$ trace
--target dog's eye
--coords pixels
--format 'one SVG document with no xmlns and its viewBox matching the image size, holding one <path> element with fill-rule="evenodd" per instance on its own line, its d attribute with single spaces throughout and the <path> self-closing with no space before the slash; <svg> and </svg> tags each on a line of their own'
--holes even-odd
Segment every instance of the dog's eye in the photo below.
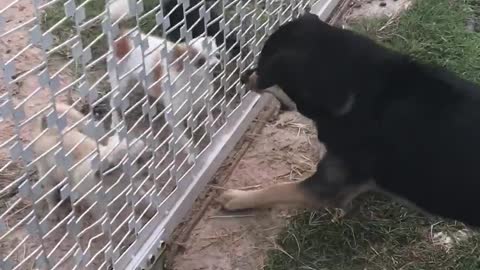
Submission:
<svg viewBox="0 0 480 270">
<path fill-rule="evenodd" d="M 206 63 L 206 58 L 203 56 L 199 56 L 199 57 L 196 63 L 196 67 L 200 67 Z"/>
<path fill-rule="evenodd" d="M 108 164 L 103 170 L 103 174 L 107 173 L 108 172 L 115 167 L 115 165 L 110 163 L 108 163 Z M 98 169 L 95 173 L 95 177 L 98 178 L 100 178 L 102 174 Z"/>
<path fill-rule="evenodd" d="M 149 150 L 148 150 L 144 152 L 143 155 L 140 156 L 136 161 L 137 165 L 142 165 L 146 163 L 148 161 L 153 157 L 153 153 Z"/>
</svg>

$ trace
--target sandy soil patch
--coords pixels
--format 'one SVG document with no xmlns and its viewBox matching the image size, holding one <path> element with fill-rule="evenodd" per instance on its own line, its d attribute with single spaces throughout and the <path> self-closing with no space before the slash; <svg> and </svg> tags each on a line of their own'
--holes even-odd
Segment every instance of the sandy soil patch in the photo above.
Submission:
<svg viewBox="0 0 480 270">
<path fill-rule="evenodd" d="M 194 228 L 186 242 L 182 244 L 182 251 L 174 258 L 173 269 L 180 270 L 218 269 L 227 270 L 240 269 L 245 270 L 262 269 L 263 264 L 268 250 L 276 247 L 275 242 L 277 233 L 285 226 L 289 216 L 297 213 L 298 209 L 278 208 L 267 210 L 251 211 L 231 214 L 222 211 L 217 203 L 212 203 L 206 211 L 202 218 Z M 245 154 L 234 169 L 227 182 L 222 188 L 240 188 L 245 187 L 254 188 L 279 182 L 292 181 L 306 178 L 314 172 L 316 164 L 325 150 L 317 141 L 315 130 L 309 120 L 294 112 L 288 112 L 279 114 L 274 114 L 273 119 L 268 119 L 260 134 L 253 137 L 253 141 Z"/>
</svg>

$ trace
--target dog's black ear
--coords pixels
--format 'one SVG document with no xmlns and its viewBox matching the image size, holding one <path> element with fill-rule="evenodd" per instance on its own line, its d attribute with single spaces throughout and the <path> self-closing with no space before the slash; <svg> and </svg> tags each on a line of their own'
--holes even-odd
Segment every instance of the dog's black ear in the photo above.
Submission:
<svg viewBox="0 0 480 270">
<path fill-rule="evenodd" d="M 303 77 L 299 73 L 302 67 L 305 63 L 307 55 L 301 52 L 290 50 L 280 50 L 273 53 L 266 53 L 259 59 L 259 63 L 256 70 L 257 77 L 256 86 L 257 89 L 262 90 L 277 85 L 284 89 L 294 84 L 297 79 Z"/>
<path fill-rule="evenodd" d="M 339 82 L 335 76 L 320 76 L 318 71 L 321 66 L 311 60 L 311 55 L 302 51 L 292 50 L 284 50 L 273 55 L 267 59 L 262 59 L 259 63 L 256 74 L 257 74 L 256 87 L 260 90 L 268 88 L 274 85 L 278 85 L 284 92 L 297 106 L 300 111 L 309 115 L 314 115 L 322 111 L 333 116 L 340 116 L 349 112 L 354 104 L 355 100 L 354 91 L 348 87 L 352 85 L 341 81 Z M 312 111 L 307 111 L 308 107 Z"/>
</svg>

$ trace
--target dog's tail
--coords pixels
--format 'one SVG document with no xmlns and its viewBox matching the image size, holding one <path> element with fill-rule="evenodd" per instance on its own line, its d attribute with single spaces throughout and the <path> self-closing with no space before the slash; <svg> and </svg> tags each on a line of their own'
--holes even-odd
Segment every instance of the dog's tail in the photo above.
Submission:
<svg viewBox="0 0 480 270">
<path fill-rule="evenodd" d="M 125 20 L 131 18 L 132 16 L 129 12 L 129 4 L 128 0 L 114 0 L 110 2 L 109 7 L 110 14 L 112 21 L 116 21 L 120 19 Z"/>
</svg>

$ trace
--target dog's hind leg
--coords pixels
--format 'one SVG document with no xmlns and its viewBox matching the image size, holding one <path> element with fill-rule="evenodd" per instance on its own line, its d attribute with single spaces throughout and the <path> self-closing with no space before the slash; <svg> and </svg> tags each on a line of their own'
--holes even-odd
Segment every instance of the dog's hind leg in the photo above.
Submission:
<svg viewBox="0 0 480 270">
<path fill-rule="evenodd" d="M 329 157 L 325 158 L 318 166 L 316 173 L 306 180 L 295 182 L 278 184 L 265 188 L 257 190 L 227 190 L 217 199 L 226 210 L 239 210 L 274 206 L 278 204 L 297 204 L 313 208 L 328 207 L 333 207 L 344 208 L 353 198 L 369 189 L 369 183 L 366 181 L 351 181 L 352 178 L 340 160 Z"/>
</svg>

